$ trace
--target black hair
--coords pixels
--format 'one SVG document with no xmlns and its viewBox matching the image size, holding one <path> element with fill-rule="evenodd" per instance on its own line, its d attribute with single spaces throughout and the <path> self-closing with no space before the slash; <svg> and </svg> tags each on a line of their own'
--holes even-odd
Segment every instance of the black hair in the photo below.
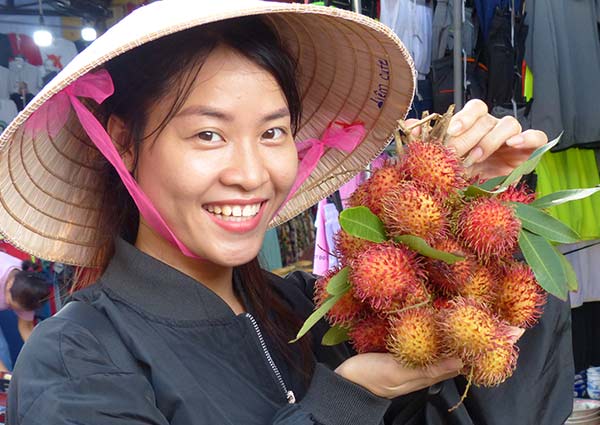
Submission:
<svg viewBox="0 0 600 425">
<path fill-rule="evenodd" d="M 15 275 L 13 284 L 10 289 L 11 296 L 14 302 L 18 304 L 20 308 L 26 311 L 34 311 L 41 307 L 48 298 L 50 294 L 50 287 L 41 273 L 34 271 L 30 262 L 24 261 L 22 266 L 23 270 L 18 271 Z"/>
</svg>

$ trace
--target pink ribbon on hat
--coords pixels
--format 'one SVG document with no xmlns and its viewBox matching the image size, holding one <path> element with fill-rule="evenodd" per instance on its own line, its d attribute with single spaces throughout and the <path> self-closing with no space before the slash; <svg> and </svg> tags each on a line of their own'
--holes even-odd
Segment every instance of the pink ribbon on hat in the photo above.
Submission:
<svg viewBox="0 0 600 425">
<path fill-rule="evenodd" d="M 105 69 L 94 73 L 89 73 L 81 77 L 46 102 L 30 117 L 25 126 L 25 131 L 35 134 L 41 131 L 47 131 L 51 136 L 55 137 L 68 119 L 70 106 L 74 109 L 84 130 L 95 145 L 115 169 L 138 208 L 140 213 L 152 228 L 173 245 L 177 246 L 184 255 L 195 258 L 199 258 L 186 247 L 173 233 L 147 196 L 141 189 L 126 167 L 120 155 L 106 131 L 96 118 L 81 102 L 78 97 L 90 98 L 100 104 L 114 93 L 114 86 L 109 73 Z"/>
<path fill-rule="evenodd" d="M 302 141 L 296 143 L 300 162 L 296 179 L 289 194 L 283 205 L 290 199 L 291 199 L 299 188 L 315 169 L 325 152 L 325 148 L 335 148 L 350 153 L 360 144 L 364 137 L 366 132 L 364 124 L 358 121 L 351 124 L 348 124 L 337 121 L 331 123 L 325 130 L 321 139 L 309 139 Z"/>
</svg>

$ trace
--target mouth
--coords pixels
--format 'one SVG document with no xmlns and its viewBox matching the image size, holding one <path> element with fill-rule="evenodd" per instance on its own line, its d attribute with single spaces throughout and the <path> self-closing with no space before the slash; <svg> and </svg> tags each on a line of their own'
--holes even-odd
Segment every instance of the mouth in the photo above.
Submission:
<svg viewBox="0 0 600 425">
<path fill-rule="evenodd" d="M 231 203 L 226 204 L 220 203 L 216 204 L 207 204 L 203 205 L 203 209 L 213 216 L 215 218 L 223 221 L 234 222 L 243 222 L 253 220 L 260 212 L 262 207 L 267 201 L 258 202 L 241 204 Z"/>
</svg>

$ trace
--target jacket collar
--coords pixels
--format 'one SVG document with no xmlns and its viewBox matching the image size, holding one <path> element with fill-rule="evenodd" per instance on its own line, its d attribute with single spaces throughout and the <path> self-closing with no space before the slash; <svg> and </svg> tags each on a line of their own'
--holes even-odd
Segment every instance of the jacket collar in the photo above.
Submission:
<svg viewBox="0 0 600 425">
<path fill-rule="evenodd" d="M 230 319 L 235 317 L 235 313 L 220 297 L 207 287 L 194 279 L 153 257 L 146 254 L 119 237 L 115 242 L 115 253 L 101 279 L 102 285 L 124 301 L 148 313 L 169 320 L 207 320 Z M 238 278 L 234 277 L 234 283 L 236 291 L 241 291 L 241 285 Z"/>
</svg>

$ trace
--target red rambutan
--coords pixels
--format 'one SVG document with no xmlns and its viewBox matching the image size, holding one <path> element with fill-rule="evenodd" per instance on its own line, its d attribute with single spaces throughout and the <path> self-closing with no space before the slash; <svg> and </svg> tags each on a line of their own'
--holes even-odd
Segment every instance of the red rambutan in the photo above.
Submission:
<svg viewBox="0 0 600 425">
<path fill-rule="evenodd" d="M 506 202 L 518 202 L 528 204 L 532 203 L 536 199 L 535 193 L 530 190 L 525 184 L 519 184 L 515 186 L 509 186 L 506 191 L 501 193 L 496 197 L 499 199 Z"/>
<path fill-rule="evenodd" d="M 351 287 L 350 290 L 343 295 L 326 314 L 326 318 L 331 325 L 349 326 L 365 314 L 365 306 L 359 300 L 354 297 L 354 291 Z M 331 279 L 340 269 L 332 269 L 324 276 L 318 279 L 315 284 L 314 297 L 315 308 L 320 307 L 330 296 L 326 289 Z"/>
<path fill-rule="evenodd" d="M 492 257 L 507 258 L 515 251 L 521 226 L 520 222 L 516 216 L 513 208 L 506 203 L 495 198 L 482 197 L 469 202 L 462 210 L 458 216 L 456 232 L 458 237 L 467 247 L 475 252 L 480 259 L 487 261 Z"/>
<path fill-rule="evenodd" d="M 404 246 L 388 242 L 368 246 L 365 251 L 354 259 L 351 264 L 350 280 L 355 290 L 355 296 L 364 302 L 368 302 L 375 311 L 384 311 L 389 309 L 397 303 L 404 304 L 406 296 L 410 294 L 418 285 L 422 286 L 424 275 L 419 262 L 415 253 Z"/>
<path fill-rule="evenodd" d="M 420 237 L 430 242 L 441 237 L 446 233 L 447 225 L 447 215 L 441 203 L 424 189 L 413 182 L 404 182 L 391 189 L 383 196 L 381 202 L 382 210 L 381 217 L 390 236 L 396 236 L 408 234 Z"/>
<path fill-rule="evenodd" d="M 342 229 L 334 235 L 335 248 L 335 252 L 341 261 L 342 264 L 347 264 L 358 255 L 363 252 L 369 246 L 375 244 L 372 242 L 361 238 L 355 237 L 349 234 Z"/>
<path fill-rule="evenodd" d="M 379 216 L 381 215 L 383 209 L 382 202 L 383 197 L 391 190 L 399 185 L 403 180 L 403 175 L 397 167 L 393 165 L 387 165 L 375 171 L 367 182 L 366 191 L 367 192 L 366 199 L 367 205 L 373 213 Z"/>
<path fill-rule="evenodd" d="M 523 263 L 514 262 L 505 266 L 497 288 L 497 295 L 495 307 L 499 315 L 505 320 L 513 326 L 525 328 L 530 327 L 536 324 L 543 311 L 543 306 L 546 301 L 546 293 L 539 285 L 536 280 L 533 272 L 529 266 Z"/>
<path fill-rule="evenodd" d="M 388 334 L 389 324 L 387 319 L 375 314 L 371 314 L 358 321 L 353 325 L 348 333 L 350 342 L 357 353 L 376 352 L 386 352 L 386 339 Z"/>
<path fill-rule="evenodd" d="M 461 296 L 481 302 L 487 305 L 492 304 L 495 297 L 495 292 L 497 284 L 497 275 L 487 266 L 476 264 L 472 270 L 469 277 L 459 286 L 458 291 Z"/>
<path fill-rule="evenodd" d="M 405 152 L 402 156 L 400 160 L 399 168 L 403 171 L 413 180 L 426 187 L 430 192 L 444 196 L 454 193 L 459 189 L 463 188 L 466 184 L 464 177 L 464 169 L 459 158 L 453 150 L 436 141 L 414 141 L 406 146 Z"/>
<path fill-rule="evenodd" d="M 457 295 L 460 289 L 471 276 L 472 271 L 475 266 L 475 260 L 470 256 L 466 255 L 465 251 L 456 240 L 450 238 L 447 238 L 434 242 L 433 247 L 438 250 L 462 256 L 466 258 L 453 264 L 449 264 L 441 260 L 427 259 L 425 267 L 430 285 L 436 289 L 436 291 L 447 296 Z"/>
</svg>

